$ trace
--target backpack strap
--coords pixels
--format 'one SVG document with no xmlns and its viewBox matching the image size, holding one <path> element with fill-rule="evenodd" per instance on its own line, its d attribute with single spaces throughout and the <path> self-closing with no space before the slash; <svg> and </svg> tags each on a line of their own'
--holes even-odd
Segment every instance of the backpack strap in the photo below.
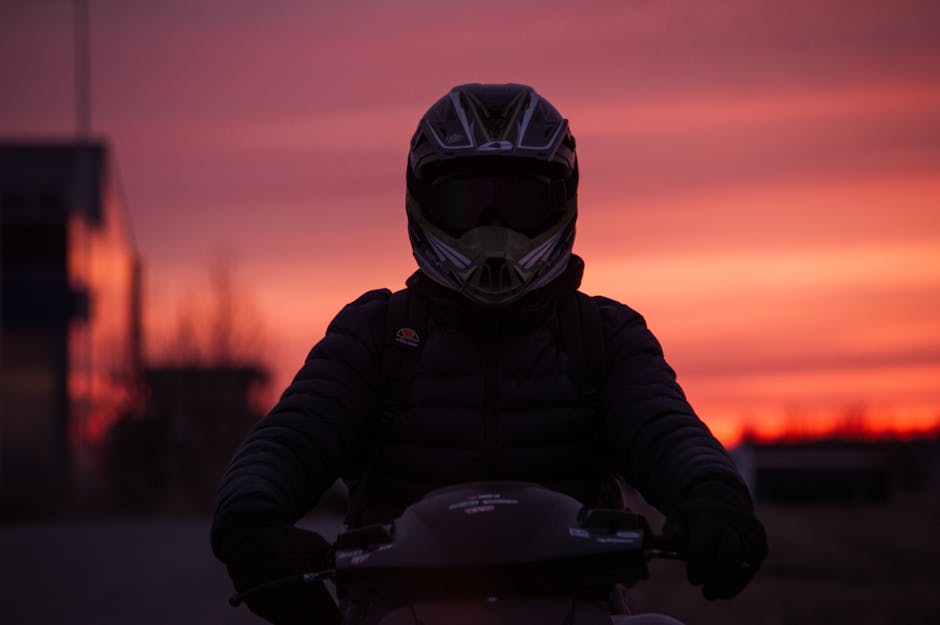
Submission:
<svg viewBox="0 0 940 625">
<path fill-rule="evenodd" d="M 412 293 L 405 289 L 394 293 L 390 296 L 381 364 L 381 381 L 382 401 L 380 420 L 390 424 L 399 410 L 409 402 L 412 388 L 425 339 L 428 313 L 428 302 L 426 298 Z"/>
<path fill-rule="evenodd" d="M 607 378 L 606 355 L 606 344 L 599 307 L 594 299 L 579 291 L 559 301 L 559 316 L 561 325 L 563 345 L 569 360 L 569 373 L 579 389 L 580 402 L 592 415 L 597 449 L 602 450 L 606 444 L 606 425 L 601 403 Z M 597 471 L 599 484 L 598 503 L 603 506 L 618 509 L 624 506 L 623 480 L 617 476 L 605 453 L 598 453 Z"/>
<path fill-rule="evenodd" d="M 601 395 L 606 377 L 606 359 L 604 334 L 598 305 L 592 298 L 579 291 L 559 301 L 559 313 L 562 330 L 562 341 L 570 363 L 569 372 L 579 389 L 582 403 L 591 407 L 594 412 L 599 412 Z"/>
<path fill-rule="evenodd" d="M 426 298 L 404 289 L 392 294 L 389 299 L 380 362 L 379 388 L 381 400 L 373 434 L 372 453 L 364 467 L 361 476 L 350 489 L 349 510 L 345 522 L 351 526 L 360 526 L 369 493 L 375 486 L 377 468 L 386 444 L 394 428 L 396 417 L 400 410 L 410 402 L 411 392 L 422 350 L 425 343 L 428 315 L 428 302 Z"/>
</svg>

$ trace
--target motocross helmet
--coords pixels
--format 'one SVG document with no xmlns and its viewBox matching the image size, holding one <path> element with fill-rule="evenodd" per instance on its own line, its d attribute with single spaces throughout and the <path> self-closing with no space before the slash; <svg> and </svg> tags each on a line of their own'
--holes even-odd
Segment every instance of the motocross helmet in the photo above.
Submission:
<svg viewBox="0 0 940 625">
<path fill-rule="evenodd" d="M 461 293 L 480 306 L 499 307 L 507 305 L 558 277 L 565 269 L 570 258 L 575 229 L 578 172 L 574 140 L 565 118 L 546 100 L 528 86 L 516 84 L 466 84 L 455 87 L 426 111 L 412 139 L 407 168 L 406 208 L 411 245 L 420 269 L 432 280 Z"/>
</svg>

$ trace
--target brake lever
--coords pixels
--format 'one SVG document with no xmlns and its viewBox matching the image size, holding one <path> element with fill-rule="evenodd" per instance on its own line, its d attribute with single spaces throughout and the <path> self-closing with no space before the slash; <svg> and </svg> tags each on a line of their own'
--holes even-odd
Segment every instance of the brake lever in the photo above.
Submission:
<svg viewBox="0 0 940 625">
<path fill-rule="evenodd" d="M 260 584 L 240 592 L 234 594 L 228 600 L 229 605 L 233 607 L 237 607 L 247 599 L 253 596 L 302 586 L 326 579 L 332 578 L 335 574 L 335 569 L 328 569 L 319 571 L 310 572 L 277 579 Z"/>
</svg>

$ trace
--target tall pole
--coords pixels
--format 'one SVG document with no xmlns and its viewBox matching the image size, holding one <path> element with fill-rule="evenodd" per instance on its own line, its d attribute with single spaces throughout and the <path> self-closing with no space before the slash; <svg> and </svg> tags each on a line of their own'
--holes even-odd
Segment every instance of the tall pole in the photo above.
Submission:
<svg viewBox="0 0 940 625">
<path fill-rule="evenodd" d="M 80 140 L 89 138 L 91 131 L 91 97 L 90 36 L 89 13 L 88 0 L 74 0 L 75 46 L 75 85 L 76 107 L 76 124 L 77 135 Z"/>
<path fill-rule="evenodd" d="M 73 0 L 74 12 L 76 127 L 77 148 L 75 152 L 72 212 L 76 212 L 86 220 L 91 213 L 93 197 L 92 188 L 95 184 L 93 153 L 94 147 L 91 143 L 91 66 L 89 0 Z M 69 497 L 81 496 L 87 492 L 90 479 L 90 454 L 84 434 L 90 414 L 91 403 L 89 382 L 86 378 L 82 383 L 83 389 L 67 390 L 62 426 L 66 436 L 62 460 L 64 467 L 64 486 Z M 74 340 L 69 343 L 66 365 L 67 377 L 71 372 L 73 352 L 79 352 L 82 360 L 92 361 L 90 336 L 86 330 L 79 346 Z M 69 246 L 79 245 L 86 256 L 90 253 L 87 243 L 71 240 Z M 73 434 L 76 430 L 80 433 L 77 438 Z"/>
</svg>

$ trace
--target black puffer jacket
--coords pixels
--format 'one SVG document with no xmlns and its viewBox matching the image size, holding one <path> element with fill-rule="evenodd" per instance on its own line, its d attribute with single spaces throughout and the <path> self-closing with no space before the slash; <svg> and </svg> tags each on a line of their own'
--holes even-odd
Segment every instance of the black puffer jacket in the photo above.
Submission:
<svg viewBox="0 0 940 625">
<path fill-rule="evenodd" d="M 607 377 L 601 402 L 602 422 L 582 406 L 560 335 L 557 300 L 579 287 L 583 263 L 575 257 L 565 275 L 544 290 L 498 313 L 484 313 L 418 274 L 409 281 L 410 288 L 431 298 L 428 331 L 412 389 L 412 404 L 398 414 L 383 449 L 364 522 L 390 517 L 431 489 L 451 483 L 484 479 L 516 479 L 540 482 L 588 502 L 598 491 L 598 457 L 602 457 L 649 501 L 668 514 L 691 484 L 716 477 L 744 488 L 726 452 L 690 408 L 657 342 L 638 313 L 613 300 L 597 297 L 605 339 Z M 221 483 L 212 540 L 217 552 L 229 528 L 250 518 L 259 523 L 291 524 L 305 514 L 339 475 L 357 475 L 375 450 L 372 440 L 379 403 L 380 356 L 384 338 L 389 290 L 369 291 L 338 314 L 274 409 L 258 425 L 237 452 Z"/>
</svg>

